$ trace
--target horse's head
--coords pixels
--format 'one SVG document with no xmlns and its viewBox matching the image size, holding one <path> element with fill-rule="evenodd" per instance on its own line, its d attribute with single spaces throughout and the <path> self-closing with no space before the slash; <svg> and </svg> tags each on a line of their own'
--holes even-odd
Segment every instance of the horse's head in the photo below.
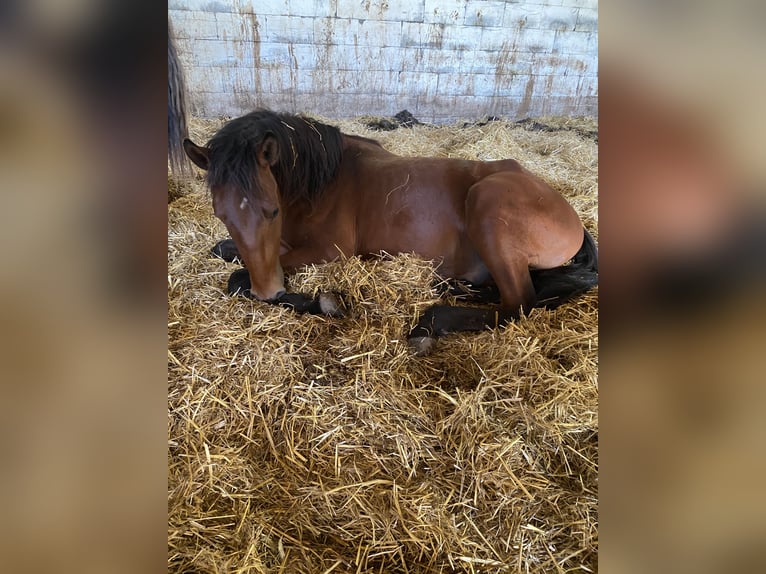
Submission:
<svg viewBox="0 0 766 574">
<path fill-rule="evenodd" d="M 256 144 L 216 149 L 214 137 L 208 147 L 198 146 L 186 138 L 183 149 L 194 164 L 207 171 L 215 215 L 224 223 L 248 269 L 251 283 L 250 292 L 258 300 L 275 300 L 285 291 L 283 271 L 279 261 L 282 223 L 279 189 L 271 169 L 279 158 L 279 146 L 272 134 L 266 133 Z M 232 155 L 241 157 L 232 162 Z"/>
</svg>

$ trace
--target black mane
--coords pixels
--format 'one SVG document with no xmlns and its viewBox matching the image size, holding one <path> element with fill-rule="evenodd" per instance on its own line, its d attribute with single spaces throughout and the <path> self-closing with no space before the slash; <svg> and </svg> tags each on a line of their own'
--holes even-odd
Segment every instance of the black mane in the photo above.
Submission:
<svg viewBox="0 0 766 574">
<path fill-rule="evenodd" d="M 262 110 L 257 110 L 248 114 L 230 121 L 219 130 L 207 144 L 210 151 L 210 162 L 207 178 L 208 185 L 234 184 L 239 187 L 247 197 L 257 198 L 260 193 L 257 182 L 253 176 L 256 171 L 256 149 L 268 133 L 275 137 L 279 148 L 279 157 L 272 170 L 283 200 L 289 204 L 299 200 L 312 201 L 319 196 L 323 188 L 335 178 L 342 159 L 342 134 L 338 128 L 318 122 L 308 117 Z"/>
</svg>

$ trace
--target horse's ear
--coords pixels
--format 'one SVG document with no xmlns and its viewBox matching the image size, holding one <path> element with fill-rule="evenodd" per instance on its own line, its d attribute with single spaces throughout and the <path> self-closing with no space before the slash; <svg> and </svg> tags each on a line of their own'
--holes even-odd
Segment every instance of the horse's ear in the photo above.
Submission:
<svg viewBox="0 0 766 574">
<path fill-rule="evenodd" d="M 279 160 L 279 147 L 276 139 L 273 134 L 269 132 L 265 136 L 257 150 L 257 156 L 259 163 L 265 167 L 267 165 L 272 166 Z"/>
<path fill-rule="evenodd" d="M 209 148 L 199 146 L 193 143 L 190 139 L 186 138 L 183 142 L 183 147 L 185 152 L 191 161 L 200 168 L 204 170 L 209 170 Z"/>
</svg>

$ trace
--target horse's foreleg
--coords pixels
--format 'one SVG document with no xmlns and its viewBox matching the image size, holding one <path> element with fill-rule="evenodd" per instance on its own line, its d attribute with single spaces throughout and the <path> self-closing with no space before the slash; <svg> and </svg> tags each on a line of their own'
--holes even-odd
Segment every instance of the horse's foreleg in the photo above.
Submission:
<svg viewBox="0 0 766 574">
<path fill-rule="evenodd" d="M 218 242 L 211 249 L 212 255 L 228 262 L 243 263 L 233 239 L 226 239 Z"/>
<path fill-rule="evenodd" d="M 321 293 L 316 297 L 311 297 L 307 295 L 299 293 L 284 293 L 277 301 L 278 305 L 291 308 L 299 313 L 320 314 L 335 317 L 344 317 L 343 304 L 340 297 L 334 293 Z"/>
<path fill-rule="evenodd" d="M 297 313 L 322 314 L 335 317 L 344 317 L 342 298 L 334 293 L 320 293 L 316 298 L 300 293 L 286 293 L 273 303 L 294 309 Z M 250 289 L 251 283 L 247 268 L 242 268 L 233 272 L 228 280 L 227 291 L 231 296 L 240 295 L 251 299 Z M 218 242 L 211 250 L 212 255 L 228 262 L 243 263 L 233 239 L 226 239 Z M 297 250 L 293 250 L 282 255 L 281 262 L 284 269 L 292 269 L 310 263 L 315 255 Z"/>
<path fill-rule="evenodd" d="M 334 293 L 320 293 L 316 298 L 300 293 L 286 293 L 270 303 L 290 308 L 299 313 L 320 314 L 336 317 L 344 316 L 344 306 L 341 297 Z M 248 270 L 242 267 L 231 274 L 228 281 L 227 291 L 231 296 L 239 295 L 249 298 L 253 298 L 250 292 L 251 283 Z"/>
</svg>

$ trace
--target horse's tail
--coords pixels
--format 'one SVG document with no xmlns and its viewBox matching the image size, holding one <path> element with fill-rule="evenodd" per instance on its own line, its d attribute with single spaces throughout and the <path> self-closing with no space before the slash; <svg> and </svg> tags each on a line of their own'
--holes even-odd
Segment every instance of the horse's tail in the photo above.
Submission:
<svg viewBox="0 0 766 574">
<path fill-rule="evenodd" d="M 582 246 L 571 261 L 566 265 L 551 269 L 537 270 L 530 270 L 537 297 L 537 307 L 554 308 L 574 297 L 587 291 L 598 284 L 598 254 L 597 247 L 590 233 L 585 228 Z"/>
<path fill-rule="evenodd" d="M 183 140 L 188 136 L 185 103 L 185 83 L 173 39 L 173 35 L 170 21 L 168 21 L 168 157 L 173 174 L 182 174 L 186 175 L 189 171 L 189 165 L 183 149 Z"/>
</svg>

